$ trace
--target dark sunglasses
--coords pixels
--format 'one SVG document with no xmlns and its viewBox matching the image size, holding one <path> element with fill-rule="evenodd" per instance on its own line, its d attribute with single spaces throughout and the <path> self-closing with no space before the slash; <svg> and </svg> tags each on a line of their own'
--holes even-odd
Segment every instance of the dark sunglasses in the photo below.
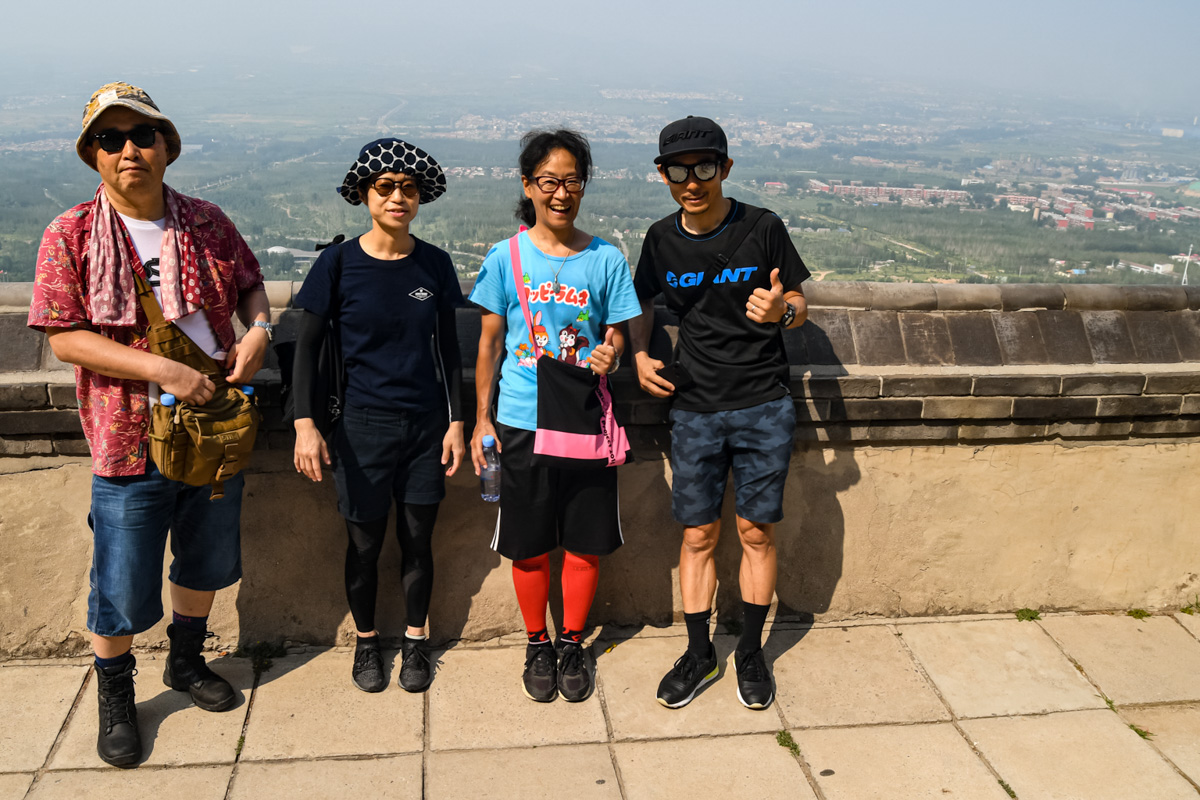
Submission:
<svg viewBox="0 0 1200 800">
<path fill-rule="evenodd" d="M 719 164 L 715 161 L 705 161 L 693 165 L 671 164 L 666 165 L 665 172 L 668 181 L 674 184 L 682 184 L 687 182 L 689 173 L 695 176 L 696 181 L 705 182 L 711 180 L 716 176 L 719 170 Z"/>
<path fill-rule="evenodd" d="M 154 147 L 156 134 L 160 132 L 158 127 L 147 124 L 140 124 L 127 131 L 123 131 L 116 129 L 108 129 L 95 133 L 92 137 L 106 153 L 117 153 L 123 150 L 127 141 L 132 141 L 135 146 L 141 149 Z"/>
<path fill-rule="evenodd" d="M 576 177 L 561 179 L 549 176 L 539 176 L 532 179 L 539 190 L 546 194 L 554 194 L 558 189 L 560 185 L 564 187 L 568 193 L 573 194 L 580 193 L 584 188 L 586 182 Z"/>
<path fill-rule="evenodd" d="M 370 183 L 371 188 L 379 195 L 385 197 L 390 197 L 398 187 L 402 194 L 410 198 L 419 197 L 420 189 L 417 183 L 411 180 L 407 180 L 400 182 L 385 178 L 378 178 Z"/>
</svg>

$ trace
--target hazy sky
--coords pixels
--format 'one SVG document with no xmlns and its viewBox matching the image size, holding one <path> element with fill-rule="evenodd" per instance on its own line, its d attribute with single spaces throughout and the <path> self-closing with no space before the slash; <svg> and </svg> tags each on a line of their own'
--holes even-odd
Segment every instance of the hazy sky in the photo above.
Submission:
<svg viewBox="0 0 1200 800">
<path fill-rule="evenodd" d="M 997 89 L 1091 102 L 1114 110 L 1168 112 L 1189 119 L 1200 112 L 1200 55 L 1194 41 L 1200 26 L 1200 2 L 1193 0 L 1060 1 L 906 0 L 902 2 L 823 2 L 768 0 L 742 2 L 615 0 L 588 3 L 484 2 L 477 0 L 432 3 L 288 0 L 117 3 L 0 1 L 6 31 L 0 61 L 5 93 L 25 95 L 48 90 L 87 93 L 101 83 L 119 77 L 152 85 L 153 74 L 196 67 L 213 72 L 245 71 L 306 81 L 312 72 L 356 86 L 419 84 L 458 86 L 519 74 L 533 81 L 553 77 L 561 87 L 611 86 L 697 92 L 716 85 L 747 92 L 781 80 L 796 86 L 819 85 L 835 73 L 987 93 Z"/>
</svg>

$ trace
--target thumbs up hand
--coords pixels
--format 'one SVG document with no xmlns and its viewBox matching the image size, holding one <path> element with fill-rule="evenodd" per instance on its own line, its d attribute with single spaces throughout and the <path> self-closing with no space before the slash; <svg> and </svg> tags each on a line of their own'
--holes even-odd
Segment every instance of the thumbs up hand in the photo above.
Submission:
<svg viewBox="0 0 1200 800">
<path fill-rule="evenodd" d="M 609 326 L 606 330 L 604 341 L 594 347 L 589 358 L 589 363 L 593 372 L 600 375 L 606 375 L 615 370 L 619 362 L 619 358 L 615 342 L 617 328 Z"/>
<path fill-rule="evenodd" d="M 770 289 L 756 288 L 747 301 L 746 314 L 749 319 L 762 324 L 776 324 L 781 320 L 786 310 L 786 303 L 784 299 L 784 288 L 779 279 L 779 269 L 775 267 L 770 274 Z"/>
</svg>

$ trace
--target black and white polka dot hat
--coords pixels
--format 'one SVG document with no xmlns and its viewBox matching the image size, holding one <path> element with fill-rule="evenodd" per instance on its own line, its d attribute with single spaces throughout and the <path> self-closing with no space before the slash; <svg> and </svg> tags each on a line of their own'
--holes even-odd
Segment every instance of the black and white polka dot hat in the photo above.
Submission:
<svg viewBox="0 0 1200 800">
<path fill-rule="evenodd" d="M 385 138 L 370 142 L 361 149 L 358 157 L 347 173 L 342 184 L 336 189 L 348 203 L 359 206 L 363 201 L 358 189 L 360 183 L 373 175 L 386 172 L 395 172 L 409 174 L 416 180 L 420 189 L 419 204 L 431 203 L 446 191 L 446 182 L 444 174 L 438 162 L 422 149 L 397 138 Z"/>
</svg>

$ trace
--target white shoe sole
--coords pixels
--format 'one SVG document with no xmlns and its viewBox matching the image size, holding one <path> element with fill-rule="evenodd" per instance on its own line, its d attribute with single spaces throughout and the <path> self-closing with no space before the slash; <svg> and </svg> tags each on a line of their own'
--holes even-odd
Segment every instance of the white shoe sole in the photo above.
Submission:
<svg viewBox="0 0 1200 800">
<path fill-rule="evenodd" d="M 774 697 L 773 689 L 765 703 L 750 703 L 745 700 L 740 690 L 740 685 L 737 688 L 737 697 L 740 703 L 746 708 L 756 710 L 762 710 L 768 708 L 773 701 Z"/>
<path fill-rule="evenodd" d="M 672 704 L 668 703 L 661 697 L 657 698 L 659 704 L 667 708 L 674 709 L 682 707 L 691 702 L 696 694 L 706 685 L 716 679 L 719 673 L 719 663 L 712 671 L 702 679 L 688 696 L 679 702 Z"/>
</svg>

